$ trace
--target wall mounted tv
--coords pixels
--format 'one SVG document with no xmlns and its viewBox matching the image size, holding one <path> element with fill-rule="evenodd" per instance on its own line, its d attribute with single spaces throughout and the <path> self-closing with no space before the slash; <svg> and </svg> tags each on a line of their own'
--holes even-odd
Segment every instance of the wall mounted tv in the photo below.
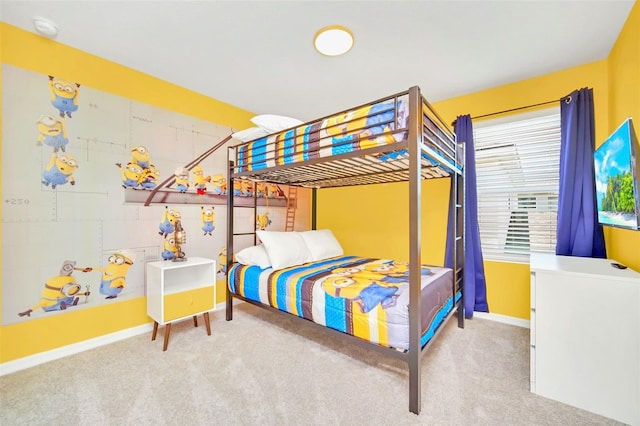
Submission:
<svg viewBox="0 0 640 426">
<path fill-rule="evenodd" d="M 639 190 L 640 168 L 639 160 L 640 148 L 634 129 L 632 119 L 628 118 L 594 151 L 594 161 L 598 215 L 599 223 L 603 225 L 636 230 L 640 230 L 640 195 Z"/>
</svg>

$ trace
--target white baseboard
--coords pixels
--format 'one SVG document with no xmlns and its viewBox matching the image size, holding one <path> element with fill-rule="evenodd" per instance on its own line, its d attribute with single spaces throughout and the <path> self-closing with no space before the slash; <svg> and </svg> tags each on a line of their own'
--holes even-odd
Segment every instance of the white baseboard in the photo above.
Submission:
<svg viewBox="0 0 640 426">
<path fill-rule="evenodd" d="M 118 341 L 152 331 L 153 327 L 153 323 L 149 323 L 143 325 L 123 330 L 73 344 L 54 349 L 0 364 L 0 376 L 2 376 L 41 364 L 72 355 Z"/>
<path fill-rule="evenodd" d="M 507 324 L 525 328 L 530 328 L 530 321 L 519 318 L 502 315 L 498 314 L 479 312 L 474 312 L 473 316 L 478 318 L 485 319 Z"/>
<path fill-rule="evenodd" d="M 0 376 L 6 375 L 38 365 L 72 355 L 142 334 L 151 332 L 153 328 L 153 322 L 145 324 L 87 340 L 36 354 L 0 364 Z M 225 310 L 225 301 L 216 305 L 214 311 Z"/>
</svg>

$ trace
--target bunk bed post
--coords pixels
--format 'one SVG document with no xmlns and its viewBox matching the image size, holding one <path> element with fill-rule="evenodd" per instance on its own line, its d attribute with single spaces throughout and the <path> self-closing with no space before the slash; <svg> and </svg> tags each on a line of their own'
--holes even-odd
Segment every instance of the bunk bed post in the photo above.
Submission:
<svg viewBox="0 0 640 426">
<path fill-rule="evenodd" d="M 233 228 L 234 224 L 233 203 L 234 202 L 233 191 L 233 179 L 232 175 L 233 171 L 234 163 L 231 159 L 232 147 L 228 147 L 228 154 L 227 187 L 227 240 L 226 273 L 226 321 L 231 321 L 233 318 L 233 300 L 229 285 L 229 278 L 230 270 L 233 260 L 233 246 L 234 232 Z"/>
<path fill-rule="evenodd" d="M 409 408 L 412 413 L 419 414 L 421 409 L 421 343 L 421 217 L 421 148 L 423 135 L 422 130 L 422 102 L 419 88 L 415 86 L 409 89 L 409 132 L 408 141 L 409 163 L 409 234 L 410 238 L 409 257 L 409 344 L 408 358 L 409 378 Z"/>
<path fill-rule="evenodd" d="M 311 217 L 311 229 L 316 231 L 317 227 L 317 189 L 313 187 L 312 192 L 312 196 Z"/>
</svg>

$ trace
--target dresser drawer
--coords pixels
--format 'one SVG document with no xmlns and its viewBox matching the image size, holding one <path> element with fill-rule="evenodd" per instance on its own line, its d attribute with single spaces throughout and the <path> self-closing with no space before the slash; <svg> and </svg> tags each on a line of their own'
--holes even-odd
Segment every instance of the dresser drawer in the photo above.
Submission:
<svg viewBox="0 0 640 426">
<path fill-rule="evenodd" d="M 164 322 L 169 322 L 181 318 L 194 315 L 214 309 L 214 287 L 210 286 L 197 289 L 166 295 L 164 297 Z"/>
</svg>

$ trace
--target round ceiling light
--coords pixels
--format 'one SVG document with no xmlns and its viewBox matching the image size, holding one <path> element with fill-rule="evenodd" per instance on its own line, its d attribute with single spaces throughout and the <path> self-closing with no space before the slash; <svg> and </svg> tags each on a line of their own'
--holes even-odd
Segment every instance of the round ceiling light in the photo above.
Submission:
<svg viewBox="0 0 640 426">
<path fill-rule="evenodd" d="M 55 38 L 59 32 L 58 27 L 55 23 L 48 19 L 41 17 L 37 16 L 33 18 L 33 24 L 37 32 L 42 35 L 51 38 Z"/>
<path fill-rule="evenodd" d="M 326 56 L 338 56 L 344 54 L 350 50 L 354 43 L 354 37 L 352 32 L 348 28 L 340 26 L 335 25 L 321 28 L 315 35 L 314 40 L 314 45 L 317 51 Z"/>
</svg>

